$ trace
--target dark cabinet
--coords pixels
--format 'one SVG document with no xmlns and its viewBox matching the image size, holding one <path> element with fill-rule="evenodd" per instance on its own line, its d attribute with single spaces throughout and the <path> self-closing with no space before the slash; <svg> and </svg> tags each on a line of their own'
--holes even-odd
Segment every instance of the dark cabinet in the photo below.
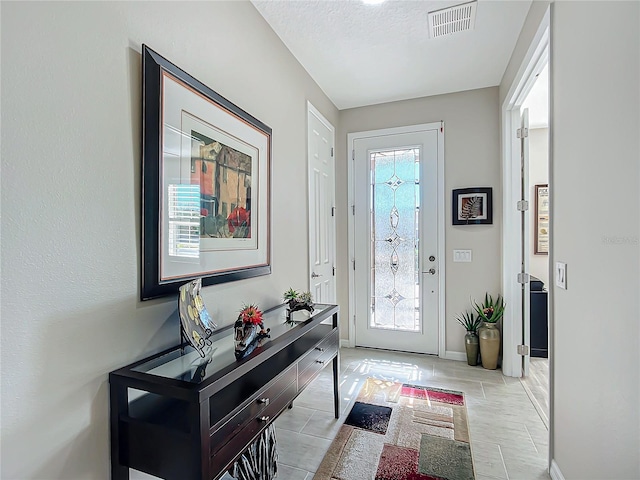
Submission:
<svg viewBox="0 0 640 480">
<path fill-rule="evenodd" d="M 292 321 L 287 320 L 285 305 L 264 312 L 264 326 L 270 329 L 270 338 L 247 357 L 238 362 L 235 358 L 232 326 L 216 331 L 212 337 L 214 352 L 211 361 L 205 362 L 194 349 L 184 344 L 110 373 L 111 462 L 113 479 L 129 479 L 129 467 L 164 479 L 189 480 L 210 480 L 220 478 L 238 457 L 281 412 L 289 406 L 311 380 L 329 363 L 333 364 L 334 407 L 336 419 L 340 414 L 338 383 L 339 356 L 338 307 L 334 305 L 317 305 L 314 313 L 294 312 Z"/>
<path fill-rule="evenodd" d="M 545 289 L 543 282 L 537 278 L 532 276 L 530 279 L 530 335 L 531 357 L 537 357 L 548 358 L 548 293 Z"/>
</svg>

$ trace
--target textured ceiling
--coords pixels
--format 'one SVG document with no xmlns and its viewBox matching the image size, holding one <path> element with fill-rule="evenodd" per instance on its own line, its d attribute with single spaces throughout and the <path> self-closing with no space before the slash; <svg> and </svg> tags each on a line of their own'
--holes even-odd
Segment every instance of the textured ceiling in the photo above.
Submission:
<svg viewBox="0 0 640 480">
<path fill-rule="evenodd" d="M 429 38 L 428 12 L 458 4 L 463 2 L 446 0 L 430 1 L 390 0 L 378 5 L 368 5 L 359 0 L 251 0 L 254 5 L 293 54 L 340 110 L 348 108 L 499 85 L 532 0 L 479 0 L 474 30 L 434 39 Z"/>
</svg>

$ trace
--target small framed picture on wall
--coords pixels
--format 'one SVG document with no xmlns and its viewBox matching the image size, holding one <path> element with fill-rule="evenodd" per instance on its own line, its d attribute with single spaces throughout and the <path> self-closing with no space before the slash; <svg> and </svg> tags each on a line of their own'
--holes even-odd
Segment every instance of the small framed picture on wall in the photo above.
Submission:
<svg viewBox="0 0 640 480">
<path fill-rule="evenodd" d="M 534 254 L 539 255 L 548 255 L 549 249 L 549 189 L 548 184 L 537 184 L 535 187 L 534 238 Z"/>
<path fill-rule="evenodd" d="M 493 208 L 492 201 L 492 187 L 470 187 L 472 188 L 454 189 L 452 193 L 452 214 L 453 219 L 452 224 L 457 225 L 492 224 L 492 212 Z"/>
</svg>

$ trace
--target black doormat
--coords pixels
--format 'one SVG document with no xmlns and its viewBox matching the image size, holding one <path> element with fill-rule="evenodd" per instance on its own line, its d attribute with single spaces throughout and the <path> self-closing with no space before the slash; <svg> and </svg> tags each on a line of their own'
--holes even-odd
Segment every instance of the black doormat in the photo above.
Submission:
<svg viewBox="0 0 640 480">
<path fill-rule="evenodd" d="M 359 402 L 355 403 L 345 422 L 345 424 L 377 433 L 384 434 L 386 433 L 392 409 L 388 407 Z"/>
</svg>

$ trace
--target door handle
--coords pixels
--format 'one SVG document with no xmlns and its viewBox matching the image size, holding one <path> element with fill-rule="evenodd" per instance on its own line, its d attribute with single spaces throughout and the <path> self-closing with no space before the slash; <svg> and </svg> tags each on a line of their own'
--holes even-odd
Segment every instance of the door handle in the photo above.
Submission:
<svg viewBox="0 0 640 480">
<path fill-rule="evenodd" d="M 431 268 L 427 271 L 422 273 L 426 274 L 435 275 L 436 271 L 435 268 Z"/>
<path fill-rule="evenodd" d="M 322 276 L 321 274 L 317 274 L 314 272 L 312 272 L 311 277 L 313 278 L 317 278 Z"/>
</svg>

